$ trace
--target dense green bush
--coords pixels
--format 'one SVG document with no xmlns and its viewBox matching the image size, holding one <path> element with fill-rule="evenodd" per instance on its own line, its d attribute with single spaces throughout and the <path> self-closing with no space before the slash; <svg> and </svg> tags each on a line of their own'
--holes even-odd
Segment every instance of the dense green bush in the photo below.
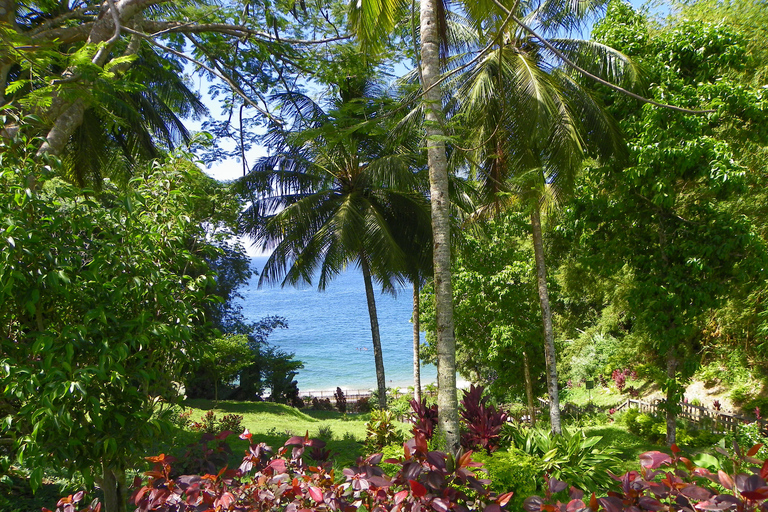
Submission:
<svg viewBox="0 0 768 512">
<path fill-rule="evenodd" d="M 663 443 L 666 437 L 666 421 L 664 417 L 642 413 L 635 409 L 630 409 L 623 415 L 622 420 L 630 432 L 654 443 Z M 704 429 L 694 428 L 683 420 L 677 419 L 676 444 L 690 448 L 701 448 L 713 446 L 722 438 L 722 434 L 717 434 Z M 744 446 L 753 445 L 745 441 Z"/>
<path fill-rule="evenodd" d="M 473 453 L 473 457 L 476 461 L 481 462 L 486 470 L 491 481 L 490 487 L 492 491 L 499 493 L 510 491 L 514 492 L 514 496 L 508 507 L 509 510 L 521 510 L 525 498 L 537 492 L 543 482 L 543 469 L 539 458 L 529 455 L 512 447 L 509 451 L 497 451 L 490 455 L 481 452 Z"/>
<path fill-rule="evenodd" d="M 571 431 L 564 429 L 561 435 L 554 435 L 544 428 L 518 428 L 513 434 L 515 446 L 525 453 L 540 458 L 543 470 L 550 476 L 567 481 L 584 491 L 606 490 L 615 484 L 609 473 L 618 474 L 622 462 L 617 456 L 618 452 L 610 448 L 597 447 L 603 436 L 588 436 L 582 431 Z"/>
</svg>

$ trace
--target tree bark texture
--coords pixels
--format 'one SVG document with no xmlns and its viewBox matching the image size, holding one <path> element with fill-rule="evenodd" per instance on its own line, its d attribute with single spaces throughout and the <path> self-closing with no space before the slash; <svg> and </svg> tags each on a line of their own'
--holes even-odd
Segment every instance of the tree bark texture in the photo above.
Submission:
<svg viewBox="0 0 768 512">
<path fill-rule="evenodd" d="M 98 482 L 104 495 L 104 512 L 126 512 L 127 508 L 127 500 L 125 474 L 123 470 L 112 467 L 106 461 L 102 461 L 102 477 L 100 482 Z"/>
<path fill-rule="evenodd" d="M 413 325 L 413 365 L 414 387 L 414 398 L 417 402 L 421 402 L 422 398 L 421 390 L 420 369 L 420 334 L 419 311 L 419 304 L 420 298 L 419 296 L 420 288 L 418 279 L 413 279 L 413 315 L 412 319 Z"/>
<path fill-rule="evenodd" d="M 451 284 L 450 209 L 446 147 L 443 140 L 445 136 L 441 87 L 437 83 L 440 73 L 438 20 L 436 0 L 422 0 L 420 4 L 421 54 L 421 71 L 426 130 L 432 217 L 434 280 L 436 307 L 439 428 L 445 438 L 446 450 L 453 453 L 458 453 L 460 438 L 456 381 L 456 352 L 454 332 L 452 283 Z"/>
<path fill-rule="evenodd" d="M 560 415 L 559 398 L 553 328 L 546 276 L 546 271 L 539 206 L 537 202 L 531 214 L 531 221 L 537 276 L 538 287 L 545 342 L 546 377 L 550 406 L 550 415 L 551 431 L 559 435 L 562 431 Z"/>
<path fill-rule="evenodd" d="M 386 382 L 379 327 L 375 299 L 374 292 L 370 270 L 366 255 L 361 252 L 360 259 L 364 280 L 370 321 L 377 382 L 379 407 L 384 411 L 387 407 L 387 403 Z"/>
<path fill-rule="evenodd" d="M 524 371 L 525 387 L 530 419 L 532 427 L 535 426 L 536 420 L 536 416 L 533 392 L 533 388 L 529 364 L 529 359 L 526 351 L 523 352 Z"/>
</svg>

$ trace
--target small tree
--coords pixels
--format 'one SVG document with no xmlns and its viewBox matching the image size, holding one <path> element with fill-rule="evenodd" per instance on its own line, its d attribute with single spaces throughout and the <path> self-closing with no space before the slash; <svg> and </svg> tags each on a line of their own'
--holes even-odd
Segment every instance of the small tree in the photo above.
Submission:
<svg viewBox="0 0 768 512">
<path fill-rule="evenodd" d="M 201 361 L 201 338 L 207 334 L 202 313 L 210 283 L 203 257 L 213 250 L 193 212 L 188 211 L 186 196 L 193 194 L 192 177 L 201 172 L 179 159 L 155 168 L 144 177 L 133 181 L 128 191 L 106 190 L 103 195 L 87 195 L 59 180 L 44 177 L 45 171 L 29 154 L 19 150 L 24 141 L 10 141 L 10 147 L 0 140 L 3 169 L 0 173 L 0 208 L 2 249 L 0 253 L 0 323 L 5 327 L 0 342 L 0 385 L 4 391 L 0 400 L 16 407 L 2 422 L 2 433 L 15 438 L 15 455 L 32 469 L 32 488 L 40 486 L 45 467 L 59 467 L 82 474 L 86 481 L 96 480 L 104 492 L 107 512 L 125 510 L 125 472 L 166 428 L 165 417 L 178 392 L 177 380 L 189 363 Z M 37 190 L 27 189 L 27 175 L 38 175 Z"/>
</svg>

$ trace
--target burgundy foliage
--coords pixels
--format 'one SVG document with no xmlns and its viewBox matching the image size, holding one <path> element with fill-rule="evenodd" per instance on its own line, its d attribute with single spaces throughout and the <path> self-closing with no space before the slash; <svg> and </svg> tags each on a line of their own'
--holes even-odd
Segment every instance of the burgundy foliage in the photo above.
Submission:
<svg viewBox="0 0 768 512">
<path fill-rule="evenodd" d="M 581 491 L 571 487 L 569 500 L 566 504 L 555 499 L 555 494 L 568 488 L 566 483 L 553 479 L 547 482 L 544 497 L 532 496 L 525 500 L 524 508 L 528 512 L 634 512 L 679 511 L 684 512 L 703 511 L 768 512 L 768 460 L 764 461 L 753 458 L 762 445 L 756 445 L 734 466 L 757 465 L 744 472 L 732 475 L 721 470 L 714 474 L 705 468 L 697 467 L 687 458 L 680 455 L 680 450 L 673 444 L 672 455 L 656 451 L 646 452 L 640 456 L 641 471 L 631 471 L 620 477 L 613 476 L 620 484 L 620 490 L 608 492 L 606 496 L 597 498 L 595 494 L 586 499 Z"/>
<path fill-rule="evenodd" d="M 347 409 L 347 402 L 346 397 L 341 388 L 337 386 L 334 396 L 336 402 L 336 406 L 337 410 L 341 413 L 346 413 Z"/>
<path fill-rule="evenodd" d="M 82 490 L 74 495 L 63 497 L 59 500 L 56 506 L 56 512 L 100 512 L 101 508 L 101 504 L 95 499 L 88 505 L 83 508 L 78 508 L 85 495 L 85 494 Z M 53 512 L 49 509 L 43 507 L 41 512 Z"/>
<path fill-rule="evenodd" d="M 274 456 L 267 445 L 252 443 L 237 469 L 222 469 L 215 473 L 174 477 L 173 460 L 165 455 L 148 458 L 155 467 L 145 474 L 146 479 L 136 478 L 131 502 L 137 512 L 160 511 L 201 511 L 205 510 L 306 512 L 322 510 L 327 511 L 354 512 L 361 508 L 391 512 L 468 512 L 473 509 L 488 512 L 500 512 L 512 496 L 510 492 L 497 497 L 488 490 L 488 482 L 477 477 L 474 470 L 481 465 L 472 461 L 470 452 L 463 454 L 456 461 L 441 452 L 428 450 L 426 438 L 421 434 L 404 444 L 404 457 L 385 461 L 400 467 L 394 477 L 388 477 L 379 466 L 381 454 L 358 459 L 357 467 L 344 469 L 342 479 L 336 476 L 329 462 L 314 466 L 305 463 L 303 457 L 307 449 L 323 449 L 324 442 L 299 436 L 291 437 Z M 251 441 L 251 435 L 247 430 L 240 437 Z"/>
<path fill-rule="evenodd" d="M 461 439 L 461 446 L 469 451 L 481 447 L 489 454 L 497 449 L 501 430 L 507 418 L 507 413 L 497 409 L 492 405 L 487 404 L 487 397 L 483 396 L 484 387 L 471 385 L 469 391 L 463 391 L 464 395 L 460 404 L 460 413 L 467 430 L 462 432 Z"/>
<path fill-rule="evenodd" d="M 614 370 L 612 373 L 612 378 L 615 384 L 617 389 L 622 392 L 625 386 L 626 382 L 626 376 L 624 372 L 619 370 Z"/>
<path fill-rule="evenodd" d="M 413 399 L 409 402 L 413 411 L 409 420 L 415 425 L 412 430 L 414 435 L 419 434 L 423 435 L 428 441 L 432 439 L 436 427 L 438 422 L 438 410 L 437 405 L 427 406 L 425 397 L 419 402 Z"/>
</svg>

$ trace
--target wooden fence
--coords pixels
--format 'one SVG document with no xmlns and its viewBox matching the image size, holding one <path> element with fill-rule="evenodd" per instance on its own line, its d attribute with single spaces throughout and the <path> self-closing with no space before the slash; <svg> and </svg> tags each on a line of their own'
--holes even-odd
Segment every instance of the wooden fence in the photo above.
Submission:
<svg viewBox="0 0 768 512">
<path fill-rule="evenodd" d="M 687 403 L 681 403 L 678 417 L 686 420 L 702 428 L 718 432 L 731 431 L 735 430 L 737 425 L 757 421 L 765 431 L 768 425 L 768 421 L 763 419 L 751 418 L 746 416 L 723 412 Z M 617 411 L 635 408 L 643 413 L 659 415 L 665 414 L 663 407 L 663 401 L 658 400 L 653 403 L 649 403 L 638 400 L 628 399 L 622 404 L 614 409 Z"/>
<path fill-rule="evenodd" d="M 321 390 L 317 391 L 310 391 L 299 394 L 305 402 L 310 401 L 314 398 L 323 399 L 330 399 L 333 403 L 334 399 L 335 390 Z M 372 390 L 344 390 L 344 396 L 349 404 L 355 403 L 362 398 L 371 398 L 372 394 Z M 405 395 L 412 395 L 412 390 L 402 389 L 388 390 L 388 393 L 393 394 L 395 398 L 399 398 Z M 424 389 L 421 396 L 436 396 L 436 392 Z"/>
</svg>

